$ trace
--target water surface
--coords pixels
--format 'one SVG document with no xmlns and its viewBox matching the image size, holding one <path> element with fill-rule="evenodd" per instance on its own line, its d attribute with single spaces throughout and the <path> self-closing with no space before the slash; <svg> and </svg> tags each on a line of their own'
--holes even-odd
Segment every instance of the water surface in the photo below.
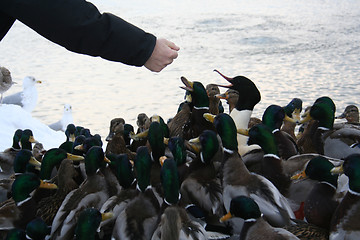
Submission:
<svg viewBox="0 0 360 240">
<path fill-rule="evenodd" d="M 191 1 L 187 0 L 156 0 L 150 1 L 94 0 L 100 11 L 112 12 L 147 31 L 174 41 L 181 49 L 177 60 L 160 73 L 153 73 L 144 68 L 133 67 L 97 58 L 73 53 L 43 38 L 20 22 L 16 22 L 4 39 L 0 43 L 0 64 L 9 68 L 15 81 L 19 82 L 7 94 L 20 90 L 22 77 L 32 75 L 43 82 L 38 88 L 39 98 L 37 106 L 32 115 L 47 124 L 60 120 L 64 103 L 72 104 L 75 124 L 89 127 L 93 133 L 99 133 L 103 137 L 107 136 L 110 120 L 116 117 L 122 117 L 134 126 L 137 113 L 144 112 L 149 115 L 158 114 L 167 119 L 175 115 L 179 103 L 183 100 L 184 91 L 178 87 L 182 85 L 179 77 L 184 76 L 193 81 L 199 81 L 205 84 L 226 82 L 212 70 L 216 69 L 231 77 L 242 74 L 253 80 L 262 94 L 262 101 L 254 108 L 254 115 L 260 117 L 267 106 L 271 104 L 285 105 L 294 97 L 302 98 L 305 107 L 311 104 L 319 97 L 326 95 L 333 99 L 337 107 L 337 114 L 343 111 L 347 104 L 358 104 L 359 87 L 360 43 L 360 1 L 342 0 L 326 1 L 322 0 L 304 1 L 226 0 L 222 1 L 208 0 Z"/>
</svg>

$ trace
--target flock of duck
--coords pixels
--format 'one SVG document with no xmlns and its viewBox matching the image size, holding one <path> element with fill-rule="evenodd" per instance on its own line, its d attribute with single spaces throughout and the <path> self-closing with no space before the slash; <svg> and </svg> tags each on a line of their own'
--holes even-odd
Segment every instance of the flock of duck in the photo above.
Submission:
<svg viewBox="0 0 360 240">
<path fill-rule="evenodd" d="M 359 111 L 355 105 L 348 106 L 339 118 L 346 118 L 346 122 L 334 124 L 336 106 L 329 96 L 321 96 L 306 110 L 302 112 L 302 99 L 293 98 L 287 106 L 271 105 L 266 108 L 261 119 L 252 117 L 252 111 L 261 98 L 259 90 L 251 80 L 243 76 L 227 77 L 218 72 L 228 81 L 229 85 L 210 84 L 205 86 L 200 82 L 181 77 L 186 98 L 179 106 L 176 115 L 167 121 L 157 114 L 150 117 L 143 113 L 138 115 L 137 130 L 122 118 L 114 118 L 110 123 L 110 129 L 105 149 L 100 135 L 94 134 L 85 127 L 68 124 L 64 136 L 64 142 L 59 147 L 45 150 L 29 129 L 15 131 L 13 139 L 13 145 L 0 154 L 1 177 L 0 230 L 1 239 L 173 239 L 360 239 L 360 147 Z M 225 99 L 229 105 L 229 113 L 225 113 L 220 99 Z M 228 90 L 221 94 L 219 87 L 224 87 Z"/>
</svg>

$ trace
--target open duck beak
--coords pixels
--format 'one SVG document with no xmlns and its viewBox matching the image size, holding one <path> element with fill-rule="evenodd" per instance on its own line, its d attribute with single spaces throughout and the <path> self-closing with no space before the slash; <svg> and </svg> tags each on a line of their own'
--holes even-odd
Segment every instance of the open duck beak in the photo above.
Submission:
<svg viewBox="0 0 360 240">
<path fill-rule="evenodd" d="M 228 220 L 232 218 L 233 217 L 231 213 L 229 211 L 227 214 L 220 218 L 220 222 L 223 222 Z"/>
<path fill-rule="evenodd" d="M 303 116 L 303 117 L 299 122 L 299 124 L 302 124 L 310 121 L 311 119 L 312 121 L 312 117 L 310 115 L 310 111 L 306 111 Z"/>
<path fill-rule="evenodd" d="M 193 90 L 193 82 L 188 80 L 184 77 L 182 75 L 181 80 L 184 84 L 186 86 L 182 86 L 179 88 L 181 88 L 188 91 L 192 92 Z"/>
<path fill-rule="evenodd" d="M 214 71 L 221 75 L 221 76 L 229 82 L 231 83 L 228 85 L 226 85 L 214 84 L 220 87 L 224 87 L 229 88 L 233 86 L 234 85 L 230 82 L 234 79 L 232 78 L 230 78 L 224 75 L 217 70 L 215 69 Z"/>
</svg>

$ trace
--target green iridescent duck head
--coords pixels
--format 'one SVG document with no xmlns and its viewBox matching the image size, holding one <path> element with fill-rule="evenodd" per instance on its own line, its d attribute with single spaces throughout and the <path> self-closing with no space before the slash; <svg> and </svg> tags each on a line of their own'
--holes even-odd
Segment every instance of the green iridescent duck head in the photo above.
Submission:
<svg viewBox="0 0 360 240">
<path fill-rule="evenodd" d="M 114 215 L 110 212 L 106 213 L 100 213 L 100 211 L 94 208 L 86 208 L 80 213 L 78 218 L 77 223 L 75 230 L 75 238 L 73 239 L 80 240 L 92 240 L 99 239 L 96 237 L 97 231 L 97 230 L 101 222 L 112 217 Z"/>
<path fill-rule="evenodd" d="M 14 159 L 13 166 L 14 171 L 16 175 L 27 172 L 28 171 L 34 172 L 38 172 L 38 170 L 40 170 L 41 163 L 35 159 L 35 158 L 30 150 L 25 149 L 21 149 L 16 155 Z"/>
<path fill-rule="evenodd" d="M 137 148 L 135 161 L 134 162 L 135 172 L 136 170 L 137 187 L 141 192 L 145 192 L 145 191 L 150 185 L 150 181 L 151 167 L 153 163 L 149 152 L 147 147 L 145 146 L 141 146 Z"/>
<path fill-rule="evenodd" d="M 51 178 L 52 170 L 53 170 L 55 166 L 60 166 L 61 162 L 65 159 L 67 159 L 75 161 L 80 161 L 84 160 L 84 157 L 82 156 L 75 155 L 71 154 L 60 148 L 51 148 L 53 149 L 48 150 L 43 157 L 41 165 L 40 178 L 44 180 L 50 180 Z"/>
<path fill-rule="evenodd" d="M 188 91 L 191 95 L 191 101 L 195 109 L 196 108 L 209 108 L 209 98 L 207 94 L 207 92 L 204 86 L 201 82 L 193 81 L 195 82 L 190 81 L 184 77 L 181 77 L 181 81 L 183 82 L 185 86 L 182 86 L 181 88 Z"/>
<path fill-rule="evenodd" d="M 32 143 L 36 143 L 36 140 L 34 139 L 33 132 L 29 129 L 25 129 L 22 134 L 20 141 L 21 145 L 21 148 L 24 149 L 32 150 Z"/>
<path fill-rule="evenodd" d="M 291 177 L 292 180 L 297 179 L 304 179 L 308 177 L 308 178 L 319 181 L 320 182 L 326 182 L 333 186 L 335 189 L 337 186 L 338 176 L 331 173 L 331 171 L 334 167 L 334 166 L 329 160 L 322 156 L 317 156 L 319 157 L 312 158 L 308 163 L 305 169 L 301 172 Z"/>
<path fill-rule="evenodd" d="M 95 175 L 98 170 L 102 168 L 106 167 L 106 163 L 110 163 L 110 160 L 105 157 L 103 149 L 99 146 L 92 146 L 87 152 L 85 156 L 85 169 L 87 176 L 90 176 Z"/>
<path fill-rule="evenodd" d="M 211 130 L 204 130 L 199 137 L 199 141 L 201 146 L 200 158 L 203 163 L 208 164 L 213 160 L 213 158 L 218 151 L 219 149 L 219 141 L 215 132 Z"/>
<path fill-rule="evenodd" d="M 173 158 L 167 158 L 162 162 L 161 175 L 161 182 L 164 193 L 164 202 L 169 205 L 177 204 L 179 200 L 180 196 L 180 185 L 178 171 L 176 163 Z"/>
<path fill-rule="evenodd" d="M 236 126 L 233 120 L 229 115 L 225 113 L 220 113 L 222 114 L 219 114 L 215 117 L 213 122 L 215 126 L 217 132 L 221 138 L 223 147 L 224 147 L 224 150 L 237 151 L 238 151 L 237 132 Z"/>
<path fill-rule="evenodd" d="M 294 98 L 284 107 L 283 108 L 287 116 L 296 120 L 300 120 L 300 114 L 302 110 L 302 100 L 298 98 Z"/>
<path fill-rule="evenodd" d="M 42 240 L 50 237 L 51 230 L 51 226 L 49 226 L 40 218 L 35 218 L 27 224 L 26 229 L 26 235 L 30 238 L 28 239 L 38 240 Z"/>
<path fill-rule="evenodd" d="M 21 205 L 22 202 L 30 198 L 30 194 L 35 190 L 40 187 L 40 188 L 57 189 L 57 186 L 54 184 L 44 182 L 41 180 L 39 178 L 36 174 L 32 173 L 23 173 L 16 178 L 12 185 L 12 196 L 14 200 L 17 205 Z"/>
<path fill-rule="evenodd" d="M 254 126 L 249 130 L 248 134 L 249 138 L 248 141 L 248 145 L 254 144 L 258 144 L 261 147 L 265 154 L 273 154 L 278 156 L 278 150 L 276 142 L 274 135 L 271 131 L 271 129 L 266 125 L 261 123 Z"/>
<path fill-rule="evenodd" d="M 21 149 L 20 144 L 19 145 L 21 138 L 21 137 L 23 133 L 24 132 L 20 129 L 17 129 L 14 134 L 13 136 L 13 140 L 12 147 L 14 149 Z"/>
<path fill-rule="evenodd" d="M 267 107 L 263 114 L 262 119 L 262 123 L 269 127 L 272 130 L 270 131 L 278 130 L 280 129 L 284 121 L 285 120 L 296 123 L 296 121 L 286 115 L 284 108 L 281 107 L 277 105 L 269 105 L 271 106 Z"/>
<path fill-rule="evenodd" d="M 354 194 L 356 195 L 360 195 L 360 154 L 351 154 L 344 159 L 344 163 L 339 167 L 334 168 L 330 171 L 335 174 L 339 174 L 344 173 L 349 179 L 349 191 Z"/>
<path fill-rule="evenodd" d="M 167 144 L 172 154 L 174 159 L 178 166 L 185 164 L 187 155 L 186 148 L 184 143 L 184 139 L 180 137 L 171 137 L 170 139 L 169 137 Z"/>
<path fill-rule="evenodd" d="M 120 185 L 124 188 L 126 189 L 130 187 L 134 181 L 134 174 L 132 169 L 132 165 L 128 158 L 127 154 L 116 154 L 110 153 L 112 154 L 107 154 L 106 157 L 111 161 L 109 164 L 110 170 L 111 168 L 113 172 L 118 180 Z"/>
<path fill-rule="evenodd" d="M 325 96 L 325 97 L 318 98 L 311 107 L 309 111 L 305 113 L 306 117 L 302 120 L 299 122 L 302 123 L 306 122 L 312 119 L 314 119 L 318 121 L 318 127 L 326 130 L 334 128 L 333 127 L 333 126 L 335 118 L 335 112 L 336 108 L 334 103 L 331 98 Z"/>
<path fill-rule="evenodd" d="M 224 216 L 219 221 L 223 222 L 234 217 L 238 217 L 243 219 L 246 221 L 253 221 L 261 217 L 261 212 L 257 203 L 252 199 L 246 196 L 238 196 L 234 198 L 233 198 L 230 203 L 230 211 Z"/>
</svg>

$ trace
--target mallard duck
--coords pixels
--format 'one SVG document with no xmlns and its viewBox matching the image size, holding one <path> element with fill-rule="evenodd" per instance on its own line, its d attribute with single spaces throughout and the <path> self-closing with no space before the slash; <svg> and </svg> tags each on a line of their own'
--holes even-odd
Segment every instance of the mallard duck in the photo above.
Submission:
<svg viewBox="0 0 360 240">
<path fill-rule="evenodd" d="M 235 124 L 237 129 L 244 129 L 248 128 L 249 121 L 253 110 L 255 105 L 259 102 L 261 98 L 260 93 L 255 84 L 249 79 L 243 76 L 237 76 L 233 78 L 226 77 L 218 71 L 214 70 L 227 80 L 231 84 L 227 85 L 217 85 L 219 86 L 229 88 L 238 91 L 239 95 L 238 100 L 234 109 L 230 112 L 230 116 L 231 116 Z M 240 134 L 238 134 L 237 138 L 239 155 L 243 156 L 253 150 L 258 150 L 261 148 L 257 145 L 249 146 L 247 143 L 248 137 Z"/>
<path fill-rule="evenodd" d="M 100 230 L 102 238 L 106 238 L 107 236 L 111 236 L 117 216 L 123 211 L 129 202 L 139 194 L 139 192 L 136 188 L 136 181 L 134 172 L 133 167 L 126 154 L 107 154 L 106 156 L 110 161 L 109 166 L 119 182 L 121 189 L 118 193 L 110 197 L 102 206 L 100 210 L 101 213 L 112 212 L 113 216 L 100 224 Z M 136 159 L 148 157 L 147 161 L 151 163 L 150 156 L 146 147 L 139 147 L 139 151 L 137 153 L 135 161 L 137 161 L 138 167 L 141 161 Z M 141 176 L 138 177 L 141 179 Z"/>
<path fill-rule="evenodd" d="M 189 120 L 190 118 L 193 107 L 192 98 L 190 92 L 191 91 L 186 91 L 185 94 L 185 101 L 181 102 L 179 105 L 177 112 L 175 116 L 169 119 L 168 124 L 170 135 L 170 137 L 182 137 L 183 139 L 183 128 Z"/>
<path fill-rule="evenodd" d="M 3 96 L 4 93 L 11 88 L 12 85 L 16 83 L 17 82 L 13 82 L 12 79 L 10 71 L 6 68 L 2 66 L 0 66 L 0 92 L 1 96 L 0 101 L 0 105 L 2 104 Z"/>
<path fill-rule="evenodd" d="M 84 156 L 75 155 L 71 154 L 60 148 L 54 148 L 47 150 L 43 158 L 41 163 L 40 178 L 43 180 L 50 180 L 57 174 L 52 172 L 58 170 L 54 167 L 59 168 L 59 167 L 61 163 L 64 159 L 68 159 L 74 161 L 80 161 L 84 160 Z"/>
<path fill-rule="evenodd" d="M 308 135 L 303 134 L 303 139 L 298 139 L 298 146 L 300 141 L 304 142 L 309 140 L 315 147 L 315 152 L 331 157 L 341 159 L 353 153 L 360 153 L 360 148 L 352 148 L 351 145 L 358 143 L 360 140 L 360 130 L 355 128 L 349 128 L 345 127 L 338 129 L 333 128 L 335 116 L 335 105 L 331 98 L 327 97 L 322 97 L 317 99 L 311 107 L 305 118 L 300 121 L 302 123 L 312 119 L 317 120 L 312 124 Z"/>
<path fill-rule="evenodd" d="M 106 213 L 100 213 L 99 209 L 93 208 L 85 208 L 79 215 L 76 226 L 74 239 L 77 240 L 94 240 L 98 239 L 97 232 L 97 230 L 101 222 L 107 220 L 107 219 L 112 217 L 113 213 L 110 212 Z"/>
<path fill-rule="evenodd" d="M 32 173 L 24 173 L 16 177 L 16 178 L 12 185 L 12 198 L 2 203 L 0 209 L 0 226 L 1 230 L 8 230 L 16 227 L 20 228 L 25 229 L 28 222 L 35 218 L 37 204 L 32 197 L 33 191 L 39 188 L 46 188 L 55 189 L 58 187 L 54 184 L 42 182 L 36 174 Z"/>
<path fill-rule="evenodd" d="M 217 85 L 215 84 L 207 84 L 205 88 L 208 96 L 209 98 L 209 112 L 212 114 L 216 115 L 219 113 L 225 112 L 224 111 L 224 109 L 220 100 L 216 95 L 220 94 L 220 91 Z"/>
<path fill-rule="evenodd" d="M 54 218 L 52 225 L 51 239 L 67 239 L 74 235 L 74 232 L 77 218 L 82 209 L 93 207 L 100 209 L 106 200 L 111 196 L 106 178 L 106 174 L 101 173 L 105 171 L 106 163 L 110 161 L 105 156 L 103 150 L 100 146 L 92 146 L 85 155 L 85 167 L 87 176 L 83 183 L 78 188 L 73 190 L 66 196 Z"/>
<path fill-rule="evenodd" d="M 205 130 L 198 138 L 190 140 L 192 144 L 200 143 L 199 153 L 199 166 L 194 170 L 192 170 L 188 177 L 182 182 L 180 191 L 182 196 L 181 203 L 185 205 L 194 205 L 199 207 L 209 215 L 219 215 L 223 214 L 222 209 L 223 204 L 222 199 L 222 190 L 220 180 L 218 173 L 223 155 L 221 141 L 213 130 Z"/>
<path fill-rule="evenodd" d="M 56 176 L 55 182 L 57 183 L 58 188 L 54 194 L 48 197 L 43 198 L 39 202 L 37 211 L 36 215 L 45 221 L 46 224 L 51 225 L 55 216 L 63 201 L 69 192 L 75 189 L 79 186 L 76 182 L 75 179 L 78 173 L 77 173 L 71 160 L 66 159 L 62 160 Z"/>
<path fill-rule="evenodd" d="M 345 158 L 342 166 L 338 167 L 332 169 L 331 172 L 335 174 L 338 173 L 344 173 L 349 179 L 348 185 L 349 189 L 339 205 L 336 209 L 332 218 L 330 226 L 330 240 L 347 239 L 360 239 L 360 222 L 358 221 L 360 217 L 360 176 L 360 154 L 352 154 Z"/>
<path fill-rule="evenodd" d="M 302 100 L 298 98 L 294 98 L 284 107 L 283 108 L 285 112 L 285 113 L 289 118 L 297 120 L 297 121 L 300 120 L 300 114 L 302 110 Z M 282 126 L 281 129 L 281 131 L 288 133 L 296 142 L 297 138 L 295 133 L 296 123 L 297 122 L 291 121 L 287 121 L 285 118 Z"/>
<path fill-rule="evenodd" d="M 32 112 L 36 105 L 38 96 L 35 84 L 37 83 L 41 83 L 41 81 L 35 79 L 34 77 L 30 76 L 26 76 L 23 80 L 23 91 L 15 93 L 11 95 L 5 97 L 2 102 L 6 104 L 13 104 L 21 106 L 23 109 L 29 112 Z"/>
<path fill-rule="evenodd" d="M 50 237 L 51 228 L 52 227 L 47 224 L 40 218 L 35 218 L 27 224 L 26 229 L 26 236 L 30 239 L 35 239 L 33 240 L 42 239 L 46 239 Z"/>
<path fill-rule="evenodd" d="M 131 191 L 125 192 L 126 196 L 120 200 L 117 211 L 121 210 L 116 219 L 112 234 L 112 239 L 150 239 L 154 230 L 155 230 L 157 220 L 160 209 L 161 202 L 159 202 L 160 198 L 150 184 L 151 166 L 153 163 L 147 147 L 143 146 L 138 148 L 136 158 L 134 164 L 136 172 L 136 177 L 137 181 L 136 186 L 137 192 Z M 124 193 L 121 191 L 120 196 Z M 127 195 L 128 192 L 132 195 Z"/>
<path fill-rule="evenodd" d="M 229 211 L 231 199 L 239 194 L 252 197 L 258 204 L 266 219 L 274 226 L 283 226 L 289 223 L 291 218 L 295 217 L 293 212 L 290 207 L 288 202 L 284 196 L 279 191 L 269 180 L 262 176 L 248 171 L 238 152 L 237 136 L 237 132 L 235 124 L 232 118 L 227 114 L 223 113 L 218 115 L 213 119 L 209 116 L 205 116 L 211 121 L 213 121 L 218 134 L 221 138 L 225 154 L 223 161 L 222 176 L 223 200 L 226 211 Z M 233 230 L 237 231 L 242 228 L 237 227 Z M 242 224 L 241 222 L 237 224 Z"/>
<path fill-rule="evenodd" d="M 13 142 L 11 147 L 6 149 L 2 152 L 0 154 L 0 171 L 1 176 L 9 172 L 10 171 L 11 173 L 13 166 L 13 162 L 16 155 L 20 150 L 21 148 L 19 144 L 22 134 L 23 131 L 21 129 L 17 129 L 14 133 L 13 138 Z"/>
<path fill-rule="evenodd" d="M 26 172 L 28 171 L 32 171 L 35 173 L 40 173 L 38 172 L 40 169 L 41 163 L 35 159 L 31 151 L 26 149 L 23 149 L 19 151 L 15 157 L 13 165 L 13 170 L 16 176 Z"/>
<path fill-rule="evenodd" d="M 161 159 L 162 166 L 161 173 L 161 178 L 164 195 L 164 200 L 162 208 L 163 210 L 161 213 L 161 220 L 153 234 L 151 239 L 155 240 L 158 239 L 208 239 L 205 230 L 198 222 L 191 220 L 186 211 L 185 208 L 179 205 L 180 194 L 179 190 L 180 186 L 178 175 L 176 162 L 171 158 L 165 157 Z"/>
<path fill-rule="evenodd" d="M 72 124 L 68 124 L 65 130 L 65 134 L 66 138 L 65 142 L 60 145 L 59 148 L 61 148 L 68 152 L 68 153 L 72 153 L 73 145 L 74 142 L 76 137 L 76 129 L 75 125 L 71 123 Z"/>
<path fill-rule="evenodd" d="M 190 81 L 184 77 L 180 77 L 185 86 L 181 88 L 189 91 L 193 105 L 192 111 L 189 119 L 183 128 L 183 138 L 186 140 L 197 137 L 205 130 L 207 129 L 211 130 L 215 130 L 212 124 L 206 121 L 203 117 L 203 113 L 209 113 L 209 98 L 205 88 L 201 82 L 194 81 L 194 82 Z"/>
<path fill-rule="evenodd" d="M 32 149 L 32 143 L 36 143 L 37 142 L 34 137 L 33 134 L 32 130 L 28 129 L 24 129 L 22 135 L 20 139 L 21 149 L 27 149 L 31 151 Z"/>
<path fill-rule="evenodd" d="M 250 129 L 248 134 L 249 136 L 248 143 L 249 145 L 254 144 L 260 145 L 264 153 L 263 159 L 260 164 L 260 171 L 257 172 L 272 182 L 283 195 L 288 196 L 288 192 L 291 182 L 290 177 L 284 170 L 284 161 L 279 154 L 278 146 L 276 137 L 268 126 L 264 124 L 259 124 L 254 126 Z"/>
<path fill-rule="evenodd" d="M 329 231 L 330 223 L 333 214 L 338 204 L 335 198 L 336 191 L 338 179 L 338 175 L 332 175 L 329 171 L 335 167 L 329 160 L 322 156 L 311 159 L 304 170 L 298 174 L 293 176 L 292 179 L 303 179 L 307 177 L 317 181 L 317 183 L 312 189 L 309 193 L 304 205 L 304 209 L 305 217 L 306 221 L 324 229 Z"/>
<path fill-rule="evenodd" d="M 262 240 L 270 240 L 285 239 L 300 240 L 296 236 L 286 230 L 282 228 L 275 228 L 268 223 L 264 218 L 260 208 L 256 201 L 247 196 L 239 195 L 233 197 L 230 203 L 230 207 L 227 214 L 222 217 L 219 221 L 227 221 L 232 218 L 240 218 L 244 220 L 244 224 L 241 230 L 240 235 L 240 239 L 248 240 L 253 239 Z"/>
<path fill-rule="evenodd" d="M 355 105 L 347 105 L 343 113 L 335 118 L 338 119 L 346 119 L 347 123 L 359 123 L 359 111 L 357 106 Z"/>
<path fill-rule="evenodd" d="M 296 143 L 292 136 L 286 132 L 280 130 L 281 126 L 283 125 L 284 121 L 296 123 L 296 121 L 288 116 L 285 112 L 284 108 L 274 104 L 268 106 L 264 112 L 262 118 L 262 123 L 266 125 L 270 129 L 274 136 L 276 140 L 276 144 L 278 145 L 278 152 L 279 156 L 286 160 L 287 159 L 292 156 L 299 154 L 299 151 Z"/>
<path fill-rule="evenodd" d="M 107 154 L 111 153 L 116 154 L 120 154 L 124 153 L 128 155 L 129 159 L 133 160 L 135 157 L 135 152 L 133 152 L 127 148 L 127 145 L 125 141 L 124 134 L 124 130 L 125 122 L 123 118 L 116 118 L 111 120 L 110 126 L 110 130 L 108 136 L 106 137 L 106 141 L 108 141 L 108 144 L 107 144 L 105 153 Z"/>
<path fill-rule="evenodd" d="M 44 148 L 43 144 L 39 142 L 36 142 L 33 147 L 32 153 L 33 153 L 34 158 L 40 162 L 41 162 L 43 157 L 46 152 L 46 150 Z"/>
</svg>

